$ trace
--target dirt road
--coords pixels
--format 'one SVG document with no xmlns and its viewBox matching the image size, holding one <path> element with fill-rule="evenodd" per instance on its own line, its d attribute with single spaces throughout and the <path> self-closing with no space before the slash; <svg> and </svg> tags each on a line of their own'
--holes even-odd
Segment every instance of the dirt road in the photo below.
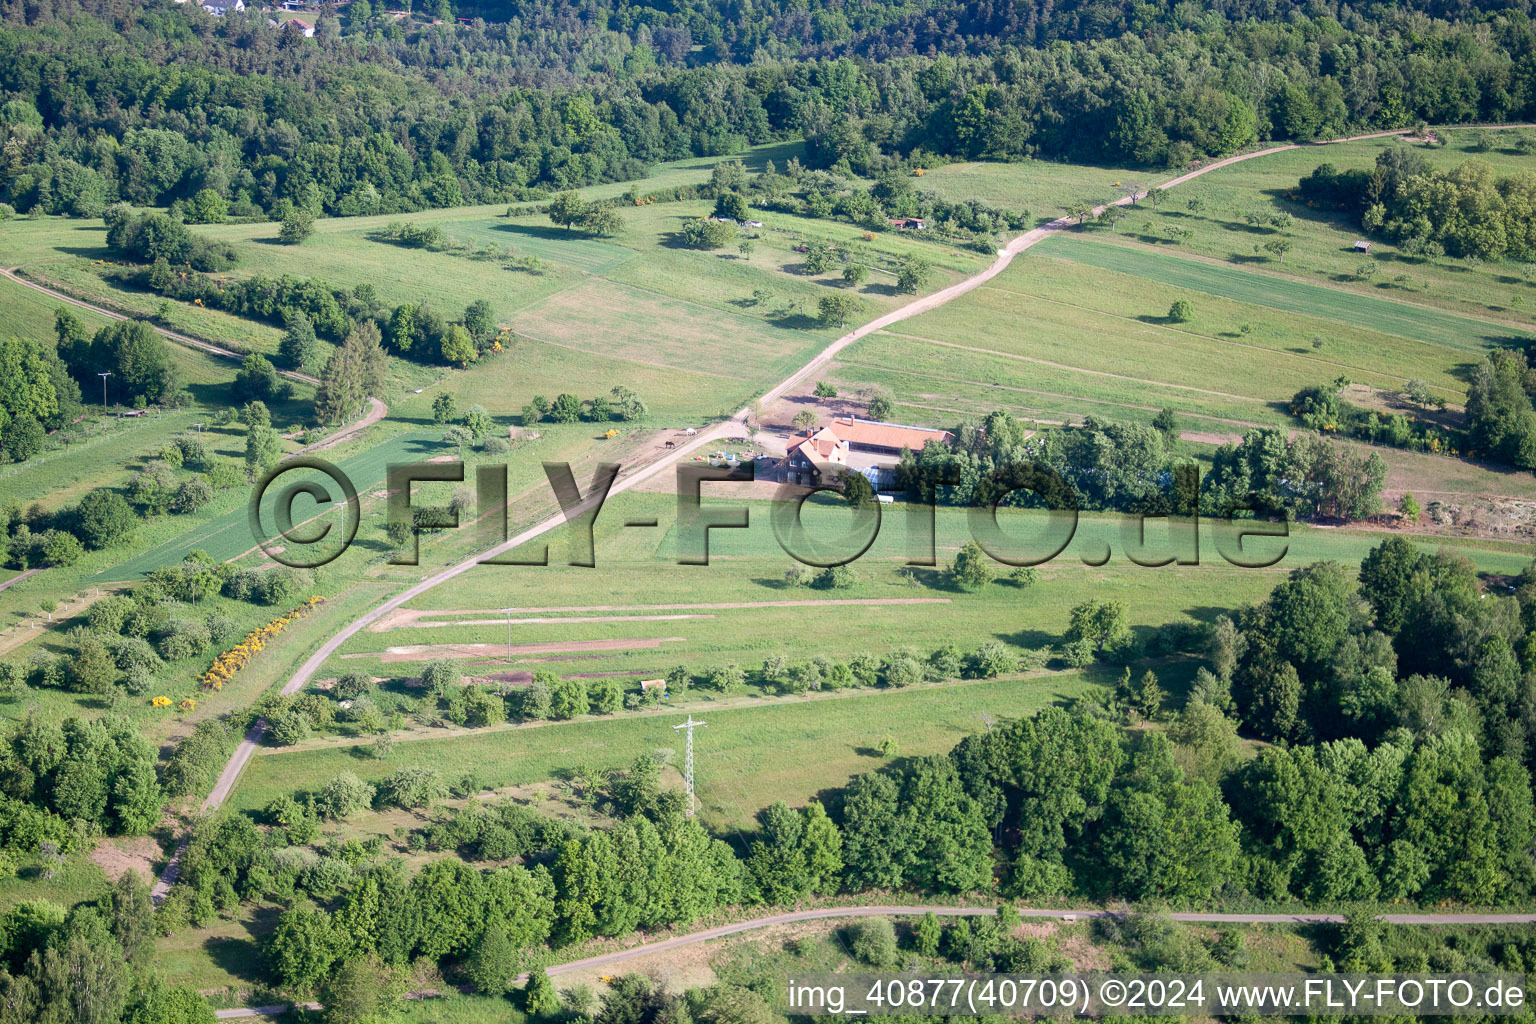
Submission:
<svg viewBox="0 0 1536 1024">
<path fill-rule="evenodd" d="M 25 287 L 72 305 L 115 320 L 127 320 L 132 319 L 123 314 L 77 298 L 19 275 L 19 267 L 0 268 L 0 276 Z M 298 450 L 302 453 L 327 448 L 379 421 L 387 414 L 387 406 L 380 399 L 369 396 L 369 410 L 363 417 L 316 443 Z M 185 346 L 239 362 L 245 358 L 244 354 L 152 324 L 152 329 L 163 336 Z M 315 385 L 320 383 L 319 379 L 309 374 L 291 370 L 278 370 L 280 374 L 292 379 Z"/>
<path fill-rule="evenodd" d="M 544 972 L 552 977 L 585 970 L 622 964 L 635 959 L 764 928 L 817 920 L 904 916 L 909 917 L 931 913 L 939 917 L 968 917 L 993 916 L 998 912 L 993 907 L 965 907 L 874 905 L 847 907 L 832 907 L 762 916 L 549 967 Z M 1171 920 L 1196 923 L 1287 924 L 1345 923 L 1346 915 L 1303 912 L 1290 913 L 1266 913 L 1172 912 Z M 1388 923 L 1419 925 L 1536 924 L 1536 914 L 1441 914 L 1381 914 L 1375 918 Z M 1018 909 L 1023 918 L 1070 921 L 1112 916 L 1115 912 L 1097 908 L 1073 909 Z M 216 1012 L 221 1019 L 278 1015 L 287 1010 L 287 1004 L 231 1009 Z M 516 978 L 519 986 L 527 980 L 526 973 Z M 304 1004 L 314 1009 L 318 1004 Z"/>
<path fill-rule="evenodd" d="M 786 379 L 761 396 L 755 404 L 765 407 L 829 363 L 836 355 L 861 338 L 886 327 L 937 308 L 987 283 L 1008 267 L 1014 257 L 1073 225 L 1071 218 L 1064 216 L 1020 235 L 1008 242 L 989 266 L 977 274 L 931 294 L 916 299 L 839 337 Z M 589 510 L 595 502 L 586 501 L 566 513 L 555 515 L 489 550 L 444 569 L 375 606 L 338 631 L 303 662 L 281 689 L 283 695 L 296 693 L 348 639 L 411 600 L 469 571 L 481 562 L 520 547 Z M 628 489 L 676 465 L 696 451 L 723 438 L 747 435 L 746 420 L 752 406 L 747 406 L 727 420 L 699 432 L 695 436 L 634 473 L 620 475 L 610 489 L 609 496 Z M 1225 158 L 1168 180 L 1156 188 L 1172 188 L 1220 168 L 1240 162 L 1311 145 L 1322 145 L 1407 134 L 1407 129 L 1358 135 L 1319 143 L 1289 144 Z M 204 807 L 211 810 L 224 799 L 260 738 L 266 724 L 259 719 L 233 756 Z M 174 857 L 154 889 L 162 895 L 169 887 L 166 875 L 174 882 L 177 861 Z M 4 271 L 6 276 L 87 308 L 95 308 L 15 276 L 11 271 Z M 1108 205 L 1129 205 L 1146 195 L 1143 191 L 1094 208 L 1094 217 Z M 196 346 L 216 350 L 210 345 L 174 336 Z M 1486 127 L 1526 127 L 1519 124 Z"/>
</svg>

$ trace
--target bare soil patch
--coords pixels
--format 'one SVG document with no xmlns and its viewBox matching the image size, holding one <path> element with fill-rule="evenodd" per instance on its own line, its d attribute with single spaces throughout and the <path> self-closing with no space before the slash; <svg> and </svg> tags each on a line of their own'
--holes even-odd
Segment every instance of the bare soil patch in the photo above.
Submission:
<svg viewBox="0 0 1536 1024">
<path fill-rule="evenodd" d="M 1218 446 L 1238 443 L 1243 439 L 1240 434 L 1232 433 L 1201 431 L 1181 431 L 1179 435 L 1181 440 L 1197 443 L 1209 444 Z"/>
<path fill-rule="evenodd" d="M 387 663 L 427 661 L 437 658 L 459 658 L 472 659 L 498 656 L 505 657 L 508 651 L 507 644 L 462 644 L 413 645 L 388 648 L 384 653 L 366 652 L 341 655 L 345 658 L 378 658 Z M 512 645 L 510 649 L 514 657 L 520 654 L 541 654 L 578 651 L 615 651 L 654 649 L 668 642 L 681 642 L 686 638 L 669 637 L 665 638 L 636 638 L 519 644 Z"/>
<path fill-rule="evenodd" d="M 90 858 L 113 882 L 129 871 L 136 871 L 145 883 L 153 882 L 155 875 L 152 865 L 163 857 L 160 846 L 151 838 L 146 837 L 123 837 L 101 841 L 90 854 Z"/>
<path fill-rule="evenodd" d="M 933 604 L 950 603 L 948 598 L 847 598 L 843 599 L 810 599 L 682 604 L 634 605 L 601 605 L 550 607 L 516 607 L 508 609 L 478 609 L 445 610 L 398 608 L 368 627 L 373 632 L 384 632 L 403 627 L 416 627 L 506 623 L 504 618 L 476 620 L 440 619 L 434 617 L 449 615 L 489 615 L 502 613 L 523 614 L 574 612 L 623 612 L 708 611 L 770 608 Z M 605 621 L 605 618 L 540 618 L 536 619 L 514 619 L 513 622 L 562 622 Z M 682 615 L 635 616 L 635 618 L 685 618 L 714 616 Z M 613 617 L 615 621 L 622 621 L 621 617 Z"/>
<path fill-rule="evenodd" d="M 1394 414 L 1399 413 L 1451 429 L 1463 429 L 1465 425 L 1465 407 L 1449 403 L 1444 410 L 1422 407 L 1406 400 L 1398 393 L 1354 382 L 1342 390 L 1341 397 L 1355 405 L 1382 413 Z"/>
</svg>

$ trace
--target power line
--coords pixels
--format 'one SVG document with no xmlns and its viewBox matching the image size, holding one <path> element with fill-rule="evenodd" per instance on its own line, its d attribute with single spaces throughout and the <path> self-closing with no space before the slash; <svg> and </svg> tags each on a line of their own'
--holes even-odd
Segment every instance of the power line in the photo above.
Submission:
<svg viewBox="0 0 1536 1024">
<path fill-rule="evenodd" d="M 694 815 L 694 758 L 693 731 L 695 727 L 703 727 L 707 723 L 700 721 L 696 722 L 692 718 L 690 713 L 686 722 L 682 724 L 674 726 L 674 730 L 686 730 L 684 769 L 684 778 L 687 794 L 687 813 L 689 817 Z"/>
</svg>

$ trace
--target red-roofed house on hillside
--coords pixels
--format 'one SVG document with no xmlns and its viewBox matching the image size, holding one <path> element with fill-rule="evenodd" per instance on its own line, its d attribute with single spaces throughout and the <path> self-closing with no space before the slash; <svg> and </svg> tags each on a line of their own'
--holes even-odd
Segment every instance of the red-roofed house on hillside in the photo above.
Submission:
<svg viewBox="0 0 1536 1024">
<path fill-rule="evenodd" d="M 849 446 L 828 428 L 822 428 L 803 437 L 792 438 L 781 466 L 783 477 L 789 483 L 807 486 L 818 486 L 830 484 L 847 471 L 847 458 Z"/>
<path fill-rule="evenodd" d="M 929 443 L 947 443 L 953 438 L 949 431 L 841 417 L 834 419 L 830 425 L 806 434 L 794 434 L 788 443 L 785 458 L 778 464 L 778 478 L 784 481 L 804 486 L 824 486 L 836 484 L 839 478 L 851 472 L 863 473 L 876 487 L 893 486 L 893 470 L 903 448 L 920 451 Z"/>
<path fill-rule="evenodd" d="M 954 436 L 947 431 L 845 417 L 834 419 L 830 428 L 837 437 L 847 442 L 851 451 L 898 456 L 903 448 L 909 448 L 915 452 L 920 451 L 930 442 L 949 443 Z"/>
</svg>

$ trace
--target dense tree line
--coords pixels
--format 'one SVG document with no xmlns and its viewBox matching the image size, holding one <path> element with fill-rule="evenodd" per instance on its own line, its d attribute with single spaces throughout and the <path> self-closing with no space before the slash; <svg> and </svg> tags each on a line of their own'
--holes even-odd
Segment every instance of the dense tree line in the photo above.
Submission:
<svg viewBox="0 0 1536 1024">
<path fill-rule="evenodd" d="M 1321 165 L 1300 181 L 1295 194 L 1306 202 L 1356 212 L 1365 231 L 1387 238 L 1409 255 L 1432 258 L 1442 255 L 1487 260 L 1536 258 L 1536 174 L 1527 171 L 1500 177 L 1487 162 L 1471 159 L 1448 172 L 1435 171 L 1420 152 L 1403 146 L 1382 151 L 1373 169 L 1339 171 L 1331 164 Z"/>
<path fill-rule="evenodd" d="M 134 869 L 126 871 L 101 896 L 66 909 L 45 899 L 21 901 L 0 917 L 0 1021 L 4 1024 L 120 1024 L 215 1024 L 213 1008 L 191 987 L 167 985 L 156 970 L 154 941 L 159 932 L 148 886 Z"/>
<path fill-rule="evenodd" d="M 99 373 L 111 373 L 109 384 L 131 404 L 142 407 L 150 402 L 174 406 L 188 401 L 165 339 L 146 322 L 131 320 L 116 320 L 89 336 L 81 322 L 69 309 L 61 308 L 55 314 L 56 352 L 78 382 L 100 386 Z"/>
<path fill-rule="evenodd" d="M 1536 408 L 1532 405 L 1536 394 L 1536 373 L 1528 364 L 1526 354 L 1505 350 L 1492 353 L 1475 369 L 1469 386 L 1466 407 L 1467 430 L 1472 453 L 1500 462 L 1526 469 L 1536 468 Z"/>
<path fill-rule="evenodd" d="M 159 819 L 162 795 L 155 771 L 158 751 L 126 721 L 70 718 L 60 722 L 35 713 L 8 724 L 0 741 L 0 788 L 7 802 L 20 802 L 41 816 L 13 806 L 5 815 L 10 826 L 3 845 L 10 851 L 34 852 L 43 837 L 68 848 L 78 845 L 73 830 L 83 828 L 85 838 L 93 834 L 145 835 Z"/>
<path fill-rule="evenodd" d="M 82 408 L 80 387 L 70 374 L 70 369 L 52 348 L 34 339 L 0 338 L 0 451 L 7 462 L 24 461 L 40 453 L 45 445 L 45 433 L 68 426 L 80 415 Z"/>
<path fill-rule="evenodd" d="M 1119 423 L 1088 417 L 1083 424 L 1042 430 L 1032 436 L 1013 416 L 999 410 L 978 423 L 958 424 L 952 443 L 927 445 L 919 452 L 903 451 L 897 472 L 902 486 L 922 494 L 946 494 L 945 500 L 964 506 L 1002 502 L 1027 506 L 1186 515 L 1197 508 L 1210 515 L 1249 514 L 1295 518 L 1362 518 L 1379 512 L 1379 494 L 1385 480 L 1385 464 L 1377 454 L 1364 454 L 1312 434 L 1288 439 L 1283 431 L 1259 427 L 1246 433 L 1241 443 L 1218 448 L 1210 471 L 1196 493 L 1192 461 L 1173 453 L 1176 425 L 1171 412 L 1160 417 L 1161 425 Z"/>
<path fill-rule="evenodd" d="M 537 7 L 498 25 L 376 26 L 336 39 L 334 18 L 312 40 L 294 39 L 257 16 L 215 19 L 166 2 L 124 13 L 104 4 L 80 15 L 74 2 L 7 4 L 0 67 L 4 200 L 17 209 L 95 216 L 113 202 L 170 205 L 192 219 L 260 215 L 287 222 L 298 215 L 383 213 L 520 197 L 530 190 L 635 178 L 656 161 L 737 151 L 745 145 L 803 134 L 813 164 L 872 172 L 894 162 L 1041 157 L 1176 165 L 1264 138 L 1311 138 L 1354 126 L 1520 119 L 1531 114 L 1533 34 L 1524 11 L 1456 10 L 1467 22 L 1422 24 L 1402 6 L 1372 17 L 1293 10 L 1294 21 L 1243 7 L 1192 25 L 1169 9 L 1122 36 L 1126 12 L 1095 10 L 1067 31 L 1039 30 L 1056 12 L 1009 9 L 1001 25 L 983 18 L 977 29 L 1003 33 L 944 48 L 976 55 L 920 56 L 916 30 L 807 59 L 774 58 L 775 46 L 742 53 L 724 39 L 741 31 L 742 17 L 696 8 L 682 25 L 671 11 L 656 25 L 616 14 L 614 23 Z M 934 20 L 943 36 L 970 17 L 959 7 Z M 145 64 L 141 56 L 175 51 L 177 63 Z M 786 31 L 810 15 L 799 9 L 780 20 Z M 830 53 L 859 49 L 882 62 Z M 835 25 L 848 11 L 818 11 Z M 693 52 L 694 35 L 715 41 Z"/>
<path fill-rule="evenodd" d="M 1528 853 L 1536 828 L 1529 771 L 1536 748 L 1536 566 L 1520 574 L 1507 597 L 1485 591 L 1469 562 L 1390 537 L 1354 569 L 1323 561 L 1295 570 L 1264 601 L 1161 639 L 1158 650 L 1198 649 L 1206 659 L 1177 711 L 1150 670 L 1097 700 L 1080 700 L 969 736 L 947 754 L 893 761 L 797 809 L 778 802 L 759 813 L 759 827 L 734 850 L 684 815 L 680 793 L 660 787 L 660 762 L 646 755 L 622 772 L 572 772 L 573 787 L 616 823 L 598 828 L 546 820 L 524 807 L 470 803 L 412 834 L 411 849 L 458 851 L 412 875 L 380 853 L 380 840 L 315 843 L 319 823 L 348 817 L 369 806 L 420 808 L 479 789 L 471 778 L 450 784 L 429 767 L 403 765 L 371 785 L 346 772 L 312 792 L 278 800 L 266 810 L 266 830 L 238 815 L 201 824 L 169 913 L 200 922 L 243 899 L 273 898 L 290 904 L 266 949 L 276 976 L 295 990 L 309 990 L 348 962 L 399 966 L 420 955 L 443 963 L 486 991 L 500 991 L 545 948 L 689 921 L 731 902 L 772 902 L 875 889 L 951 893 L 999 890 L 1012 897 L 1159 900 L 1185 905 L 1246 896 L 1316 905 L 1366 899 L 1447 900 L 1479 905 L 1519 902 L 1536 884 Z M 1093 600 L 1074 610 L 1065 643 L 1155 653 L 1152 643 L 1130 645 L 1123 607 Z M 967 933 L 942 940 L 962 960 L 980 965 L 1047 964 L 1040 951 Z M 1255 758 L 1243 759 L 1238 730 L 1272 742 Z M 337 683 L 353 701 L 372 686 L 362 677 Z M 429 669 L 433 683 L 457 683 L 446 663 Z M 883 946 L 880 936 L 860 936 L 859 948 Z M 473 861 L 520 861 L 481 870 Z"/>
</svg>

